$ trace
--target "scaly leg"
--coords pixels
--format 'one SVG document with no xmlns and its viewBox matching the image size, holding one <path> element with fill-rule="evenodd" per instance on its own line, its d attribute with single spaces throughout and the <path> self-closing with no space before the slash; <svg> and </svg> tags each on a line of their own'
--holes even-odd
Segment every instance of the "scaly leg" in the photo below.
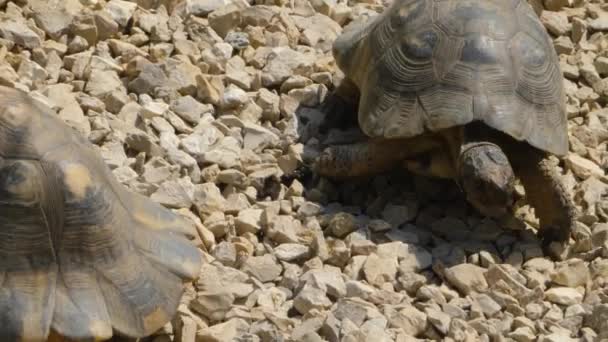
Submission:
<svg viewBox="0 0 608 342">
<path fill-rule="evenodd" d="M 546 253 L 555 258 L 560 258 L 561 251 L 555 249 L 555 247 L 562 249 L 567 244 L 574 226 L 576 217 L 576 209 L 556 167 L 552 165 L 546 154 L 532 147 L 528 147 L 511 154 L 516 172 L 524 186 L 527 199 L 534 209 L 540 224 L 539 235 Z M 557 243 L 557 246 L 552 243 Z"/>
<path fill-rule="evenodd" d="M 344 178 L 366 176 L 384 172 L 404 161 L 404 159 L 429 150 L 437 146 L 440 143 L 431 138 L 418 137 L 414 139 L 392 139 L 388 140 L 380 139 L 371 139 L 367 141 L 344 145 L 337 145 L 326 148 L 315 160 L 312 167 L 313 171 L 323 176 L 337 178 Z"/>
</svg>

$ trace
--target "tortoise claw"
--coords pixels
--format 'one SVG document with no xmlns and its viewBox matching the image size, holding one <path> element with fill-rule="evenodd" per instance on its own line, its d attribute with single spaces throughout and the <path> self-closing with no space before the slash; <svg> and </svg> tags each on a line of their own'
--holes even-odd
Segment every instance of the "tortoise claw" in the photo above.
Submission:
<svg viewBox="0 0 608 342">
<path fill-rule="evenodd" d="M 566 227 L 558 227 L 550 226 L 548 227 L 543 227 L 538 233 L 538 235 L 541 240 L 541 246 L 545 255 L 549 256 L 555 260 L 564 260 L 567 256 L 569 239 L 572 231 Z"/>
</svg>

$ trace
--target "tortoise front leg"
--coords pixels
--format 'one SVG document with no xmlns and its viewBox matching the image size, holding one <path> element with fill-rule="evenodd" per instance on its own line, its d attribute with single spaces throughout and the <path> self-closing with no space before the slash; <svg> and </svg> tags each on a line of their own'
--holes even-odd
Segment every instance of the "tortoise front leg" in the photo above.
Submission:
<svg viewBox="0 0 608 342">
<path fill-rule="evenodd" d="M 550 162 L 548 155 L 532 147 L 527 147 L 511 155 L 515 169 L 525 189 L 527 200 L 534 209 L 540 224 L 539 235 L 546 253 L 555 258 L 560 258 L 561 251 L 568 242 L 576 220 L 576 209 L 556 167 Z M 556 251 L 555 247 L 561 249 Z"/>
</svg>

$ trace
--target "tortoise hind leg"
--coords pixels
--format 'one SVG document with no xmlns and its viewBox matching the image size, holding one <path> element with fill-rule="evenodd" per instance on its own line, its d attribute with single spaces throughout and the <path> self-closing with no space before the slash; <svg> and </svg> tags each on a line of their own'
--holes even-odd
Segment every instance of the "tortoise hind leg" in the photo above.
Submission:
<svg viewBox="0 0 608 342">
<path fill-rule="evenodd" d="M 365 176 L 385 171 L 398 163 L 400 159 L 392 141 L 376 141 L 371 140 L 363 142 L 341 145 L 331 146 L 325 149 L 315 160 L 312 167 L 313 171 L 323 176 L 334 178 L 345 178 Z"/>
<path fill-rule="evenodd" d="M 555 247 L 563 248 L 570 238 L 571 232 L 575 224 L 576 210 L 557 169 L 550 161 L 546 154 L 534 148 L 522 144 L 518 144 L 521 148 L 510 155 L 517 173 L 526 191 L 526 196 L 540 222 L 539 233 L 545 252 L 554 258 L 560 258 L 561 250 L 555 250 Z M 552 243 L 557 243 L 557 246 Z"/>
<path fill-rule="evenodd" d="M 431 150 L 439 145 L 439 142 L 430 137 L 422 136 L 412 139 L 370 139 L 366 141 L 350 144 L 331 146 L 325 149 L 316 159 L 313 164 L 313 171 L 323 176 L 335 178 L 345 178 L 366 176 L 383 172 L 405 161 L 405 159 Z"/>
</svg>

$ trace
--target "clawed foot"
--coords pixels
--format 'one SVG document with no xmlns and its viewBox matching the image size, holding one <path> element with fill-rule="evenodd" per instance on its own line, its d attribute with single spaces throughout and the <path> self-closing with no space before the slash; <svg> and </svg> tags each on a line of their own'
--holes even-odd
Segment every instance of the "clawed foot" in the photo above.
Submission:
<svg viewBox="0 0 608 342">
<path fill-rule="evenodd" d="M 292 183 L 296 179 L 302 184 L 306 185 L 310 183 L 314 176 L 314 172 L 310 163 L 301 162 L 294 171 L 289 174 L 284 175 L 280 178 L 282 183 L 288 185 Z"/>
<path fill-rule="evenodd" d="M 555 260 L 562 260 L 566 258 L 568 253 L 568 245 L 572 229 L 569 227 L 556 227 L 551 226 L 545 227 L 538 231 L 538 236 L 541 241 L 541 246 L 545 255 L 549 256 Z"/>
</svg>

